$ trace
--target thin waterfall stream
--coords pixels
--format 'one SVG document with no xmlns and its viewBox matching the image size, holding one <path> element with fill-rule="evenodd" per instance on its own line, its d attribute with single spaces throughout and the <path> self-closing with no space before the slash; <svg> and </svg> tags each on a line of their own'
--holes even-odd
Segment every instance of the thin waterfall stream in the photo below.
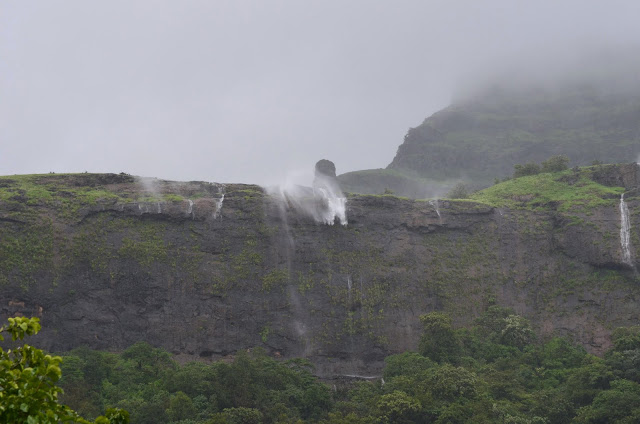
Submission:
<svg viewBox="0 0 640 424">
<path fill-rule="evenodd" d="M 622 259 L 623 263 L 627 264 L 635 270 L 635 266 L 632 260 L 631 251 L 631 242 L 630 231 L 631 227 L 630 224 L 629 209 L 624 199 L 624 192 L 620 199 L 620 210 L 621 220 L 620 237 L 622 252 Z"/>
</svg>

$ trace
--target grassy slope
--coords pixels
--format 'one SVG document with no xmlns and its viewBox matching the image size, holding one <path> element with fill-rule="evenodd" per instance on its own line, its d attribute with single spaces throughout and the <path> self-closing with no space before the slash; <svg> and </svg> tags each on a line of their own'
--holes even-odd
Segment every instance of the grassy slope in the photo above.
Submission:
<svg viewBox="0 0 640 424">
<path fill-rule="evenodd" d="M 473 194 L 470 199 L 496 207 L 504 207 L 514 209 L 547 209 L 551 208 L 563 211 L 586 211 L 595 207 L 613 205 L 617 202 L 625 188 L 619 187 L 608 187 L 591 180 L 591 174 L 594 167 L 585 167 L 577 171 L 571 170 L 555 173 L 545 173 L 508 180 Z"/>
</svg>

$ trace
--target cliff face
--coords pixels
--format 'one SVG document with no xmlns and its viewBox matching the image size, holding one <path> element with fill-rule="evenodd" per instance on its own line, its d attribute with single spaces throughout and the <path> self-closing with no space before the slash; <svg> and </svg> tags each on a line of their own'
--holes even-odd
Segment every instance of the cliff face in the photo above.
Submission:
<svg viewBox="0 0 640 424">
<path fill-rule="evenodd" d="M 319 224 L 310 215 L 279 196 L 268 194 L 258 186 L 135 180 L 127 175 L 58 175 L 0 177 L 0 311 L 3 319 L 14 314 L 41 316 L 43 329 L 36 342 L 47 350 L 62 351 L 84 344 L 97 349 L 120 350 L 141 339 L 175 353 L 214 359 L 259 345 L 277 357 L 306 357 L 316 364 L 318 375 L 376 375 L 386 354 L 416 348 L 421 332 L 418 315 L 434 310 L 450 311 L 457 325 L 465 325 L 491 303 L 510 306 L 531 320 L 542 335 L 569 335 L 595 353 L 608 347 L 610 331 L 616 326 L 640 324 L 640 286 L 631 265 L 622 260 L 619 196 L 607 199 L 585 212 L 563 211 L 550 205 L 535 209 L 498 207 L 470 201 L 416 201 L 387 196 L 352 196 L 347 201 L 347 226 Z M 637 165 L 611 167 L 600 176 L 604 184 L 637 188 Z M 631 192 L 625 197 L 630 213 L 632 246 L 638 246 L 640 200 Z"/>
</svg>

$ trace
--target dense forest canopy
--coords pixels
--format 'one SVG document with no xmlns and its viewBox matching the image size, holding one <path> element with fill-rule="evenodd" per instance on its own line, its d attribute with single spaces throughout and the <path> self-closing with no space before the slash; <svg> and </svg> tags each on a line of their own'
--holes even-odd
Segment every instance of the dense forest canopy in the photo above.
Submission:
<svg viewBox="0 0 640 424">
<path fill-rule="evenodd" d="M 106 408 L 115 406 L 129 411 L 132 423 L 208 424 L 213 423 L 292 423 L 299 422 L 334 423 L 527 423 L 550 424 L 579 423 L 637 423 L 640 418 L 640 327 L 618 328 L 613 335 L 613 347 L 602 357 L 593 356 L 564 338 L 538 339 L 526 319 L 506 307 L 490 306 L 469 328 L 454 328 L 448 315 L 436 311 L 421 317 L 424 327 L 418 352 L 406 352 L 387 357 L 383 375 L 372 381 L 338 380 L 323 382 L 314 377 L 312 365 L 303 359 L 279 360 L 270 357 L 260 348 L 239 352 L 231 361 L 176 363 L 167 352 L 139 342 L 120 354 L 78 348 L 66 354 L 62 363 L 64 395 L 61 399 L 86 416 L 96 416 Z"/>
</svg>

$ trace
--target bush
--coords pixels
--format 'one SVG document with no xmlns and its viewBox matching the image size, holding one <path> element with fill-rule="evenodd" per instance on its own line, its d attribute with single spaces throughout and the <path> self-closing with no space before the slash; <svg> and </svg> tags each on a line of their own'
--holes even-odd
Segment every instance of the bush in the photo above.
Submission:
<svg viewBox="0 0 640 424">
<path fill-rule="evenodd" d="M 523 165 L 519 164 L 514 165 L 514 178 L 518 178 L 524 176 L 540 174 L 540 166 L 534 162 L 530 162 Z"/>
</svg>

